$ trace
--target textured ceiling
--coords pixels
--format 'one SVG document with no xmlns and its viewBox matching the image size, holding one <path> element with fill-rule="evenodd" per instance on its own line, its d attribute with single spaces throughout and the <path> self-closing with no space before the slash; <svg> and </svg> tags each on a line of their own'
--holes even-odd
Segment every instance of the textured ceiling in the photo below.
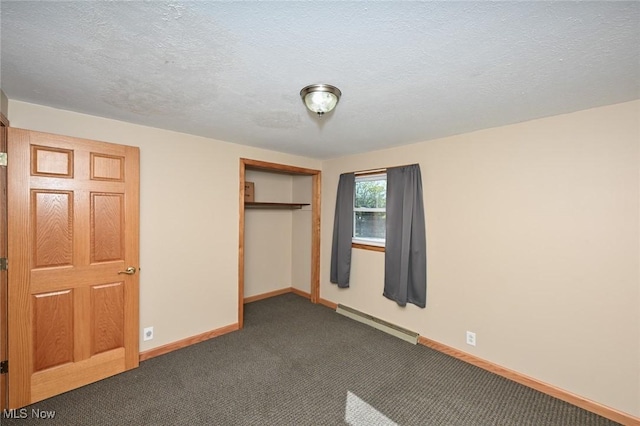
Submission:
<svg viewBox="0 0 640 426">
<path fill-rule="evenodd" d="M 311 157 L 329 158 L 451 135 L 640 98 L 640 2 L 87 2 L 15 2 L 1 1 L 1 86 L 8 98 Z M 306 111 L 298 93 L 302 87 L 314 83 L 329 83 L 341 88 L 343 96 L 335 111 L 319 119 Z"/>
</svg>

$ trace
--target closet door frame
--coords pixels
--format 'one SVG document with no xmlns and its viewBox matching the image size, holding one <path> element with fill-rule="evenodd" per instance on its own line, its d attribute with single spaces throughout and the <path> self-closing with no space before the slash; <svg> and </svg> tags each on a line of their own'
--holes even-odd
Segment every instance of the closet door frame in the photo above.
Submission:
<svg viewBox="0 0 640 426">
<path fill-rule="evenodd" d="M 311 303 L 319 303 L 320 259 L 320 227 L 321 205 L 321 171 L 317 170 L 244 158 L 240 158 L 239 177 L 239 264 L 238 277 L 238 322 L 239 328 L 243 328 L 244 318 L 244 245 L 245 219 L 245 178 L 246 170 L 253 170 L 292 175 L 312 176 L 312 198 L 311 205 L 312 213 L 311 236 L 311 268 L 310 299 Z"/>
</svg>

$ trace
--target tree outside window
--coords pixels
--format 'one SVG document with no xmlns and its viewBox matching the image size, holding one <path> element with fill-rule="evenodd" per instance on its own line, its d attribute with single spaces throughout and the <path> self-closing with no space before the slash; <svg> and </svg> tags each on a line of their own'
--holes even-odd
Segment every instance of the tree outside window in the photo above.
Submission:
<svg viewBox="0 0 640 426">
<path fill-rule="evenodd" d="M 358 243 L 384 246 L 386 230 L 386 174 L 379 174 L 356 177 L 355 183 L 354 204 L 354 230 L 353 241 Z"/>
</svg>

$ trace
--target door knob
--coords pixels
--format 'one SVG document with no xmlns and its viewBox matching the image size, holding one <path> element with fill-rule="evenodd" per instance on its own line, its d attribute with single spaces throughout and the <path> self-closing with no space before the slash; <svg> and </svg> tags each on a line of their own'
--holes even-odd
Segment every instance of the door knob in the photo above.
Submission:
<svg viewBox="0 0 640 426">
<path fill-rule="evenodd" d="M 136 273 L 136 268 L 134 267 L 129 267 L 124 271 L 119 271 L 118 274 L 122 274 L 133 275 Z"/>
</svg>

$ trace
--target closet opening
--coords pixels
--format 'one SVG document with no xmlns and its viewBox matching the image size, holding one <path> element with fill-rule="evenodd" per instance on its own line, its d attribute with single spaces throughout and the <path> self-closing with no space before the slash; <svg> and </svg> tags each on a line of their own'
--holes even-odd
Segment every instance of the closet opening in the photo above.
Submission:
<svg viewBox="0 0 640 426">
<path fill-rule="evenodd" d="M 321 194 L 321 171 L 288 165 L 241 158 L 239 170 L 239 251 L 238 292 L 238 324 L 242 329 L 244 321 L 244 304 L 251 301 L 288 292 L 292 292 L 309 298 L 312 303 L 319 303 L 320 222 Z M 291 254 L 289 261 L 291 265 L 289 283 L 272 290 L 265 287 L 266 292 L 256 288 L 251 275 L 245 272 L 245 261 L 255 263 L 255 259 L 244 258 L 259 243 L 252 242 L 246 229 L 262 221 L 268 221 L 268 214 L 274 219 L 272 232 L 276 232 L 277 221 L 283 221 L 283 211 L 291 212 L 291 219 L 285 216 L 284 220 L 290 220 L 290 234 L 270 238 L 268 234 L 258 242 L 266 248 L 273 248 L 272 253 L 277 253 L 278 240 L 290 238 L 288 249 Z M 248 191 L 255 190 L 254 200 L 245 200 L 245 184 L 252 179 L 258 181 L 253 188 L 249 187 Z M 308 293 L 305 282 L 301 289 L 298 284 L 300 279 L 304 281 L 308 280 Z M 254 216 L 263 212 L 267 218 Z M 295 230 L 305 229 L 301 233 Z M 300 271 L 301 266 L 307 271 Z M 276 187 L 285 188 L 278 191 Z M 282 195 L 288 191 L 288 196 Z M 271 271 L 279 270 L 274 267 Z"/>
</svg>

